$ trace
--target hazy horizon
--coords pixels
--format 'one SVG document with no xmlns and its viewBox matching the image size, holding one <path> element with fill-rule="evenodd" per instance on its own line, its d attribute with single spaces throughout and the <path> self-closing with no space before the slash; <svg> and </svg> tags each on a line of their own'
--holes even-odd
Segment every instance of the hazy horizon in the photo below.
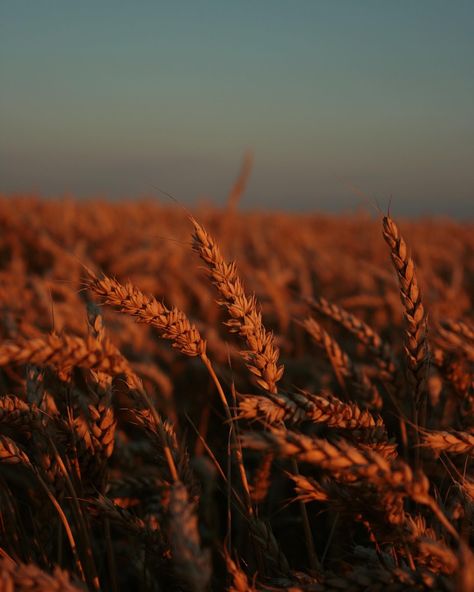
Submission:
<svg viewBox="0 0 474 592">
<path fill-rule="evenodd" d="M 463 1 L 374 2 L 198 2 L 163 3 L 145 1 L 123 5 L 108 0 L 75 4 L 53 1 L 38 3 L 29 0 L 0 6 L 0 66 L 3 78 L 0 99 L 0 193 L 38 192 L 48 197 L 68 193 L 78 196 L 106 195 L 112 198 L 158 195 L 157 186 L 187 204 L 204 196 L 223 204 L 239 168 L 244 151 L 251 148 L 256 159 L 242 205 L 246 207 L 334 211 L 345 210 L 378 200 L 382 208 L 391 200 L 398 214 L 471 216 L 474 193 L 474 4 Z"/>
</svg>

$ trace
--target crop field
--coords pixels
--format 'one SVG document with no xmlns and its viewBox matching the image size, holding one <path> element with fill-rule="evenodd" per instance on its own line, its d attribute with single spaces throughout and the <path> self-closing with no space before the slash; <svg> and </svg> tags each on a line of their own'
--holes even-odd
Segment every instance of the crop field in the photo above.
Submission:
<svg viewBox="0 0 474 592">
<path fill-rule="evenodd" d="M 38 591 L 260 592 L 474 591 L 473 519 L 474 501 L 474 400 L 473 381 L 474 347 L 474 224 L 446 219 L 400 219 L 395 211 L 339 215 L 238 211 L 232 199 L 225 208 L 202 204 L 189 211 L 179 205 L 152 201 L 42 200 L 34 196 L 0 197 L 0 591 Z"/>
</svg>

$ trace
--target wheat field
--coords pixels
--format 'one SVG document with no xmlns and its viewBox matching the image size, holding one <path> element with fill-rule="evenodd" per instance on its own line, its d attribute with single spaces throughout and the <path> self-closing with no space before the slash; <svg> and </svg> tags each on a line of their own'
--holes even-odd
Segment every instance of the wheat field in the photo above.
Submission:
<svg viewBox="0 0 474 592">
<path fill-rule="evenodd" d="M 235 195 L 224 209 L 205 204 L 188 210 L 152 201 L 42 200 L 34 196 L 0 197 L 0 591 L 157 591 L 308 592 L 425 590 L 467 592 L 474 590 L 473 523 L 474 495 L 473 289 L 474 285 L 474 225 L 446 219 L 399 220 L 393 213 L 337 215 L 237 211 Z"/>
</svg>

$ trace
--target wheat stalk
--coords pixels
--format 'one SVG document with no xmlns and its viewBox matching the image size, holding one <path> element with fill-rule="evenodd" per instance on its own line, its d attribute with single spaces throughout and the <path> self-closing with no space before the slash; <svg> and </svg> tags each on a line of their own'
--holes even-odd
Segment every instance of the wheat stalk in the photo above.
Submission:
<svg viewBox="0 0 474 592">
<path fill-rule="evenodd" d="M 195 326 L 191 324 L 185 314 L 175 307 L 170 309 L 164 304 L 157 301 L 154 297 L 143 294 L 140 290 L 130 283 L 122 285 L 115 279 L 106 276 L 99 278 L 89 271 L 88 288 L 100 298 L 102 303 L 112 306 L 125 313 L 132 315 L 137 322 L 148 324 L 155 328 L 161 337 L 172 342 L 172 346 L 188 356 L 202 356 L 206 350 L 206 343 L 201 337 Z"/>
<path fill-rule="evenodd" d="M 366 348 L 373 355 L 373 359 L 381 371 L 381 378 L 390 381 L 395 379 L 396 368 L 393 359 L 391 348 L 388 343 L 384 342 L 377 332 L 372 329 L 369 325 L 350 312 L 335 304 L 330 302 L 322 297 L 317 298 L 308 298 L 307 301 L 311 307 L 323 315 L 331 319 L 339 324 L 356 337 Z"/>
<path fill-rule="evenodd" d="M 227 263 L 224 259 L 216 242 L 195 219 L 190 218 L 194 227 L 193 244 L 196 251 L 208 266 L 211 280 L 218 290 L 220 298 L 219 304 L 225 307 L 231 319 L 226 323 L 230 330 L 239 334 L 245 341 L 247 348 L 242 354 L 250 371 L 256 378 L 257 384 L 266 390 L 273 393 L 277 392 L 277 382 L 281 379 L 284 369 L 283 365 L 278 365 L 279 351 L 274 342 L 274 337 L 272 333 L 267 331 L 263 325 L 261 313 L 258 309 L 255 296 L 247 296 L 237 272 L 235 262 Z"/>
<path fill-rule="evenodd" d="M 315 344 L 325 352 L 331 364 L 340 383 L 344 386 L 346 382 L 354 387 L 357 395 L 366 405 L 379 409 L 383 406 L 383 401 L 377 388 L 369 379 L 366 375 L 357 368 L 350 358 L 342 349 L 334 338 L 329 335 L 314 318 L 308 317 L 301 324 L 312 338 Z"/>
<path fill-rule="evenodd" d="M 65 374 L 75 367 L 86 368 L 114 376 L 124 374 L 129 380 L 132 387 L 136 387 L 136 376 L 130 368 L 128 364 L 109 340 L 101 342 L 89 335 L 86 339 L 76 336 L 51 334 L 24 341 L 0 344 L 0 366 L 16 364 L 33 364 L 41 366 L 52 366 Z"/>
<path fill-rule="evenodd" d="M 431 450 L 438 455 L 443 452 L 455 454 L 462 454 L 468 457 L 474 456 L 474 435 L 466 432 L 454 431 L 433 431 L 424 433 L 422 436 L 423 445 Z"/>
<path fill-rule="evenodd" d="M 299 392 L 280 393 L 275 396 L 270 393 L 265 396 L 257 395 L 239 395 L 239 418 L 248 419 L 262 419 L 271 424 L 284 422 L 289 425 L 297 425 L 306 421 L 317 423 L 324 423 L 331 427 L 347 429 L 383 428 L 383 420 L 379 417 L 375 418 L 368 410 L 361 410 L 356 403 L 346 403 L 326 391 L 318 395 L 303 390 Z"/>
<path fill-rule="evenodd" d="M 398 276 L 401 300 L 404 308 L 404 315 L 406 324 L 405 345 L 409 384 L 413 391 L 413 395 L 417 409 L 424 406 L 426 398 L 425 385 L 427 374 L 429 351 L 428 343 L 426 335 L 427 331 L 427 319 L 422 300 L 413 260 L 410 256 L 405 242 L 396 224 L 389 216 L 384 216 L 383 221 L 383 236 L 389 247 L 393 264 Z"/>
</svg>

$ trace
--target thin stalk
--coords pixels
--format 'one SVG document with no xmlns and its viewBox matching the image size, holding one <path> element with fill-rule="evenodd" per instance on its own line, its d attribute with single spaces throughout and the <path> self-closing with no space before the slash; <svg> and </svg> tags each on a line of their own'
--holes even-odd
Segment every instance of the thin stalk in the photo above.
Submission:
<svg viewBox="0 0 474 592">
<path fill-rule="evenodd" d="M 78 572 L 82 580 L 87 584 L 87 581 L 81 560 L 78 553 L 76 543 L 71 529 L 66 516 L 59 503 L 50 491 L 48 487 L 39 474 L 35 472 L 37 478 L 51 502 L 57 511 L 66 533 L 75 561 Z M 95 590 L 99 589 L 97 585 L 94 585 Z M 93 583 L 97 584 L 97 582 Z"/>
<path fill-rule="evenodd" d="M 71 496 L 71 499 L 76 512 L 78 521 L 81 527 L 84 539 L 85 545 L 88 550 L 92 550 L 92 543 L 89 536 L 88 528 L 85 521 L 80 504 L 79 504 L 76 492 L 63 461 L 51 439 L 48 440 L 54 453 L 56 461 L 64 476 L 67 487 Z M 92 573 L 91 578 L 95 590 L 99 590 L 100 588 L 99 580 L 94 560 L 91 552 L 86 553 L 88 567 Z"/>
<path fill-rule="evenodd" d="M 298 501 L 302 519 L 308 556 L 311 569 L 315 571 L 319 570 L 321 566 L 317 556 L 308 515 L 306 506 L 303 500 Z M 291 465 L 292 463 L 292 468 L 296 475 L 300 475 L 297 461 L 292 458 Z"/>
<path fill-rule="evenodd" d="M 105 517 L 104 519 L 106 546 L 107 559 L 108 567 L 110 578 L 110 584 L 112 592 L 118 592 L 119 588 L 118 588 L 115 558 L 112 543 L 110 527 L 110 522 L 109 518 Z"/>
<path fill-rule="evenodd" d="M 241 444 L 235 432 L 235 423 L 229 407 L 227 399 L 210 360 L 205 353 L 202 353 L 201 359 L 208 371 L 216 387 L 224 408 L 226 416 L 229 422 L 229 435 L 233 445 L 232 447 L 238 468 L 244 494 L 245 507 L 250 519 L 255 518 L 255 513 L 253 508 L 247 476 L 244 465 Z M 260 548 L 256 543 L 252 535 L 252 539 L 256 555 L 257 562 L 259 569 L 262 573 L 264 565 L 263 558 Z"/>
<path fill-rule="evenodd" d="M 442 511 L 439 506 L 434 499 L 431 499 L 429 506 L 439 521 L 444 527 L 453 537 L 456 541 L 460 541 L 460 535 L 452 525 Z"/>
<path fill-rule="evenodd" d="M 252 518 L 254 516 L 254 512 L 251 499 L 247 476 L 245 471 L 241 446 L 233 428 L 234 420 L 230 411 L 229 405 L 219 380 L 214 370 L 211 362 L 205 353 L 201 355 L 201 359 L 206 367 L 217 389 L 220 398 L 223 404 L 226 416 L 229 421 L 234 453 L 236 460 L 243 488 L 247 511 Z"/>
<path fill-rule="evenodd" d="M 164 433 L 162 425 L 162 419 L 156 410 L 148 395 L 143 388 L 140 393 L 147 405 L 153 417 L 162 443 L 164 455 L 173 481 L 176 482 L 179 480 L 179 477 L 177 469 Z"/>
</svg>

